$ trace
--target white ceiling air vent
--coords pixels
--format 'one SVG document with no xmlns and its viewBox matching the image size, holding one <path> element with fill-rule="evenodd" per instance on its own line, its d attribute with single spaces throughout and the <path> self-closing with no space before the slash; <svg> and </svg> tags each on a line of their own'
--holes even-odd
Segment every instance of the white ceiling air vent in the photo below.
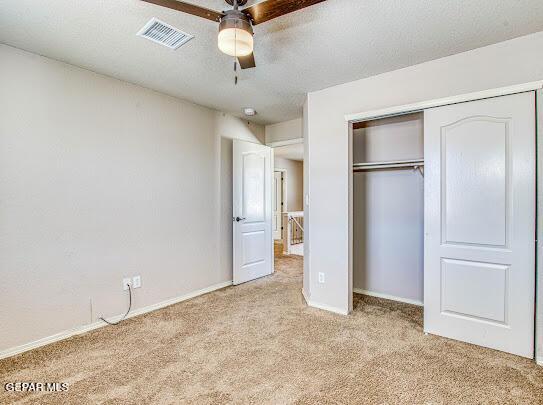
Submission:
<svg viewBox="0 0 543 405">
<path fill-rule="evenodd" d="M 194 37 L 178 29 L 155 18 L 152 18 L 137 34 L 137 35 L 148 39 L 152 41 L 165 46 L 171 49 L 176 49 L 191 40 Z"/>
</svg>

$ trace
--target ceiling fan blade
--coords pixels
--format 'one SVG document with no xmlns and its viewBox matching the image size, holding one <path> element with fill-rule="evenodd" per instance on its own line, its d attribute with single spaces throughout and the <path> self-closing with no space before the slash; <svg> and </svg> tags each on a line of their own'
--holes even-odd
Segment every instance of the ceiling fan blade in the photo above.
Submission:
<svg viewBox="0 0 543 405">
<path fill-rule="evenodd" d="M 173 0 L 141 0 L 143 1 L 164 7 L 179 11 L 210 20 L 218 22 L 220 21 L 224 14 L 219 12 L 192 4 L 181 1 Z"/>
<path fill-rule="evenodd" d="M 252 68 L 256 67 L 254 55 L 254 53 L 251 53 L 250 55 L 242 57 L 238 57 L 238 61 L 241 68 L 241 69 L 245 69 Z"/>
<path fill-rule="evenodd" d="M 281 16 L 316 4 L 326 0 L 267 0 L 241 10 L 243 13 L 250 15 L 253 21 L 253 26 Z"/>
</svg>

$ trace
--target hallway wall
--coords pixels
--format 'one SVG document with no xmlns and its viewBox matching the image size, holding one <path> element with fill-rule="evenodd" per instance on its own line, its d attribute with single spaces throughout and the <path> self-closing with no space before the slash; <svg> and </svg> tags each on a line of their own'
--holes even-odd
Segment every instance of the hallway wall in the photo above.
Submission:
<svg viewBox="0 0 543 405">
<path fill-rule="evenodd" d="M 287 198 L 288 206 L 287 204 L 288 211 L 303 211 L 303 162 L 289 159 L 279 158 L 277 157 L 274 159 L 275 169 L 287 169 Z"/>
</svg>

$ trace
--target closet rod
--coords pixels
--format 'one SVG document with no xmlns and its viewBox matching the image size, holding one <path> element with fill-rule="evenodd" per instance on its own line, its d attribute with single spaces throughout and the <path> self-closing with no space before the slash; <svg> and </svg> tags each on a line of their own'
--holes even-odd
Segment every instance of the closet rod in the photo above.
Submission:
<svg viewBox="0 0 543 405">
<path fill-rule="evenodd" d="M 424 166 L 424 159 L 416 159 L 418 160 L 394 161 L 386 162 L 364 163 L 357 163 L 353 164 L 353 170 L 356 171 L 371 170 L 380 169 L 391 168 L 412 167 L 416 169 L 419 167 Z"/>
</svg>

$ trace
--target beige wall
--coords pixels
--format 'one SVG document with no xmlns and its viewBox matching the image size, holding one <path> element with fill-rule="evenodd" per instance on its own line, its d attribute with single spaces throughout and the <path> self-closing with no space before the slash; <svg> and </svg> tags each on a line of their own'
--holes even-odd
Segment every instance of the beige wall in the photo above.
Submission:
<svg viewBox="0 0 543 405">
<path fill-rule="evenodd" d="M 266 144 L 294 139 L 298 139 L 303 137 L 302 118 L 287 121 L 265 126 L 265 138 Z"/>
<path fill-rule="evenodd" d="M 306 255 L 304 259 L 310 263 L 309 289 L 304 285 L 305 294 L 311 296 L 311 301 L 323 307 L 342 312 L 348 311 L 350 305 L 349 286 L 350 237 L 349 228 L 349 198 L 351 186 L 349 182 L 350 164 L 348 126 L 344 115 L 478 91 L 543 79 L 543 32 L 534 34 L 372 77 L 336 86 L 308 94 L 306 152 L 308 156 L 304 161 L 304 169 L 308 175 L 310 227 L 305 233 Z M 321 272 L 325 274 L 326 283 L 320 284 L 316 275 Z"/>
<path fill-rule="evenodd" d="M 277 157 L 274 160 L 274 165 L 275 169 L 285 169 L 287 172 L 287 207 L 288 211 L 303 211 L 303 162 Z"/>
<path fill-rule="evenodd" d="M 0 272 L 0 351 L 96 321 L 99 316 L 118 315 L 125 311 L 127 302 L 121 283 L 124 276 L 142 275 L 142 288 L 134 291 L 133 309 L 139 308 L 231 280 L 232 276 L 231 261 L 225 258 L 231 248 L 231 159 L 228 138 L 241 138 L 257 142 L 264 142 L 263 127 L 248 125 L 232 117 L 133 85 L 6 46 L 0 45 Z"/>
</svg>

